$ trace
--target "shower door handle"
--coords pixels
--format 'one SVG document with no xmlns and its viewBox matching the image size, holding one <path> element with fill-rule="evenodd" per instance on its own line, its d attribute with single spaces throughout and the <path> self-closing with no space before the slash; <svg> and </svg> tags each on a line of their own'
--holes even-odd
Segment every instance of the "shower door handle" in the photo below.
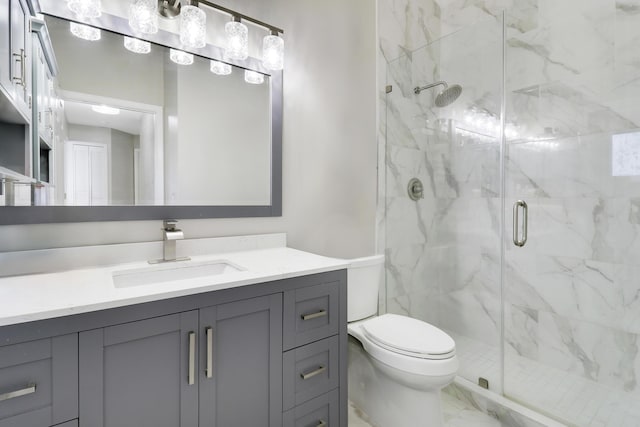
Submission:
<svg viewBox="0 0 640 427">
<path fill-rule="evenodd" d="M 517 247 L 522 247 L 526 244 L 528 235 L 528 206 L 526 202 L 522 200 L 519 200 L 514 203 L 513 208 L 513 242 Z M 520 216 L 519 214 L 521 207 L 523 212 L 522 219 L 523 219 L 522 226 L 520 226 Z M 520 230 L 522 230 L 522 237 L 519 236 Z"/>
</svg>

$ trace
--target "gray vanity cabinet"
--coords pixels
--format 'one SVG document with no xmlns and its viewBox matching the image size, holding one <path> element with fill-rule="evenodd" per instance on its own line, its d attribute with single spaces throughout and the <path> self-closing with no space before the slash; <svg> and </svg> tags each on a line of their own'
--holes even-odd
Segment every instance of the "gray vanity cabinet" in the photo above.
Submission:
<svg viewBox="0 0 640 427">
<path fill-rule="evenodd" d="M 41 339 L 23 343 L 0 347 L 0 427 L 48 427 L 77 418 L 78 406 L 78 373 L 77 369 L 78 359 L 78 337 L 76 333 L 52 338 Z"/>
<path fill-rule="evenodd" d="M 199 379 L 200 397 L 200 427 L 231 427 L 235 426 L 252 427 L 278 427 L 282 425 L 282 293 L 234 302 L 200 310 L 200 322 L 201 342 Z"/>
<path fill-rule="evenodd" d="M 0 327 L 0 427 L 190 427 L 268 427 L 347 426 L 346 339 L 346 270 L 340 270 L 208 292 L 21 324 Z"/>
<path fill-rule="evenodd" d="M 197 364 L 196 337 L 198 326 L 198 310 L 160 317 L 79 333 L 79 411 L 80 425 L 84 427 L 121 427 L 126 426 L 149 427 L 196 427 L 198 423 L 198 387 L 194 377 Z"/>
</svg>

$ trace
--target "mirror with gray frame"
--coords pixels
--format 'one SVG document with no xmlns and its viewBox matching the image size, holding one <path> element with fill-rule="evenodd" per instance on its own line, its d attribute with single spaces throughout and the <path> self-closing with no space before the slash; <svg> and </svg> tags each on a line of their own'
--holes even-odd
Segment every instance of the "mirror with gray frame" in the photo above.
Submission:
<svg viewBox="0 0 640 427">
<path fill-rule="evenodd" d="M 215 60 L 222 60 L 222 49 L 209 45 L 190 58 L 185 65 L 173 56 L 177 35 L 161 31 L 143 54 L 125 49 L 126 20 L 113 16 L 101 17 L 99 39 L 90 41 L 71 34 L 72 17 L 45 15 L 44 22 L 51 49 L 48 55 L 41 53 L 41 62 L 48 60 L 56 75 L 34 76 L 34 96 L 39 104 L 45 103 L 44 119 L 33 117 L 47 123 L 29 136 L 33 159 L 31 179 L 4 179 L 0 224 L 84 221 L 261 216 L 279 216 L 281 211 L 282 73 L 264 70 L 258 60 L 228 61 L 232 73 L 225 75 L 214 74 Z M 245 71 L 257 71 L 258 83 L 246 77 Z M 0 166 L 8 162 L 2 160 L 4 150 L 0 150 Z"/>
</svg>

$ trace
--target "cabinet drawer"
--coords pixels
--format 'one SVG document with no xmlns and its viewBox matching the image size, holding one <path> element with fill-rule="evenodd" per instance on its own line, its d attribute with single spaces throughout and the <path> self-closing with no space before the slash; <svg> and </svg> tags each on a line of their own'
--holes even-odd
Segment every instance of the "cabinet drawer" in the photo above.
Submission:
<svg viewBox="0 0 640 427">
<path fill-rule="evenodd" d="M 64 336 L 28 342 L 10 346 L 0 347 L 0 427 L 26 426 L 35 427 L 46 427 L 64 422 L 78 417 L 78 349 L 77 333 Z"/>
<path fill-rule="evenodd" d="M 338 387 L 339 383 L 339 339 L 337 335 L 284 353 L 283 358 L 283 409 L 288 410 L 302 403 Z"/>
<path fill-rule="evenodd" d="M 286 292 L 284 298 L 285 303 L 283 335 L 283 345 L 286 350 L 316 341 L 338 333 L 339 329 L 339 308 L 340 282 L 337 281 L 298 289 Z"/>
<path fill-rule="evenodd" d="M 335 390 L 298 406 L 284 413 L 283 427 L 339 427 L 339 390 Z"/>
</svg>

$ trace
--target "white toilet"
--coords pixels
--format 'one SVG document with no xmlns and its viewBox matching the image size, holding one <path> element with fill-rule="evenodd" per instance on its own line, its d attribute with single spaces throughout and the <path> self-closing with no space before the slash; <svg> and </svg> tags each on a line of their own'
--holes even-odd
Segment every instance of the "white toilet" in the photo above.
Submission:
<svg viewBox="0 0 640 427">
<path fill-rule="evenodd" d="M 371 422 L 378 427 L 443 427 L 440 391 L 453 380 L 459 366 L 453 339 L 444 332 L 425 322 L 404 316 L 389 314 L 377 316 L 379 287 L 384 273 L 384 255 L 354 259 L 348 269 L 348 316 L 349 350 L 349 399 L 368 416 Z"/>
</svg>

